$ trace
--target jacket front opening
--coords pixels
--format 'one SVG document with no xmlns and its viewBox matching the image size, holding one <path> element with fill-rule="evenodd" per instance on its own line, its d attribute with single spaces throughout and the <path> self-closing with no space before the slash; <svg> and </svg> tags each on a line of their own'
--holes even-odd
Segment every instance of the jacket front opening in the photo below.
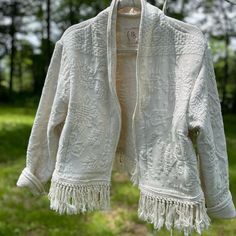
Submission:
<svg viewBox="0 0 236 236">
<path fill-rule="evenodd" d="M 134 141 L 132 135 L 132 116 L 134 112 L 137 97 L 136 84 L 136 62 L 139 39 L 140 10 L 133 11 L 132 7 L 128 13 L 122 9 L 118 10 L 116 25 L 116 36 L 117 54 L 116 62 L 117 60 L 116 75 L 116 89 L 121 108 L 121 120 L 122 118 L 121 127 L 121 131 L 117 148 L 115 153 L 124 154 L 119 156 L 122 158 L 126 157 L 124 158 L 126 159 L 118 161 L 123 162 L 124 166 L 133 166 L 135 155 L 135 146 Z"/>
</svg>

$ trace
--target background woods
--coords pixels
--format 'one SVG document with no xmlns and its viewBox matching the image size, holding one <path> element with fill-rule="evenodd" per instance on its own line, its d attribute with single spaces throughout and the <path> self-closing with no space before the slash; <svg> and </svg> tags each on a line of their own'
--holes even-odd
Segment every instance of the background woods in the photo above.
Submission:
<svg viewBox="0 0 236 236">
<path fill-rule="evenodd" d="M 40 95 L 43 85 L 55 42 L 69 26 L 77 23 L 94 16 L 106 6 L 108 6 L 109 1 L 69 0 L 52 1 L 50 0 L 19 1 L 15 0 L 1 0 L 0 3 L 0 65 L 0 98 L 2 103 L 7 102 L 14 102 L 18 96 L 23 97 L 27 96 L 31 97 L 35 95 Z"/>
<path fill-rule="evenodd" d="M 99 0 L 95 1 L 85 0 L 59 0 L 55 1 L 47 0 L 27 0 L 23 1 L 15 0 L 0 0 L 0 100 L 2 103 L 7 102 L 13 102 L 18 98 L 39 96 L 41 92 L 55 42 L 69 26 L 90 18 L 94 16 L 110 4 L 110 0 Z M 235 65 L 236 61 L 236 5 L 224 0 L 209 0 L 205 1 L 179 0 L 168 1 L 166 13 L 167 15 L 196 25 L 202 29 L 210 41 L 214 58 L 215 68 L 223 112 L 236 112 L 236 81 L 235 77 L 236 71 Z M 163 0 L 149 0 L 150 3 L 162 8 Z"/>
<path fill-rule="evenodd" d="M 119 236 L 134 236 L 170 235 L 169 231 L 154 232 L 152 225 L 139 220 L 137 214 L 137 207 L 139 196 L 138 188 L 133 187 L 127 176 L 123 174 L 113 173 L 112 178 L 111 200 L 112 212 L 108 213 L 95 212 L 83 215 L 61 216 L 48 209 L 48 200 L 46 196 L 36 200 L 28 190 L 17 189 L 16 182 L 18 177 L 25 164 L 26 150 L 31 129 L 55 43 L 69 26 L 76 24 L 94 16 L 111 4 L 111 0 L 0 0 L 0 210 L 0 236 L 66 236 L 106 236 L 110 235 Z M 230 187 L 234 202 L 236 202 L 236 97 L 236 9 L 235 0 L 168 0 L 165 14 L 174 18 L 197 25 L 209 39 L 213 57 L 217 83 L 223 114 L 229 160 Z M 202 236 L 236 236 L 236 219 L 231 220 L 213 220 L 213 226 Z M 162 9 L 164 0 L 147 0 L 152 4 Z M 173 231 L 173 235 L 183 235 Z"/>
</svg>

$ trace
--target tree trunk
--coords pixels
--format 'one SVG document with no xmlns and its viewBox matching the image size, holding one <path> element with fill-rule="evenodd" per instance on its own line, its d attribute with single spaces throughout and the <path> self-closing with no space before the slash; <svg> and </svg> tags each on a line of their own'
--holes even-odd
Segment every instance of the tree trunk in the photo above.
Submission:
<svg viewBox="0 0 236 236">
<path fill-rule="evenodd" d="M 224 113 L 225 112 L 227 108 L 226 103 L 227 86 L 229 74 L 228 66 L 229 68 L 228 61 L 229 56 L 228 54 L 228 50 L 230 37 L 228 31 L 228 20 L 225 9 L 224 9 L 221 1 L 221 10 L 223 14 L 224 20 L 225 33 L 224 37 L 225 45 L 225 50 L 224 67 L 224 74 L 222 86 L 222 113 Z"/>
<path fill-rule="evenodd" d="M 50 26 L 51 16 L 51 0 L 47 0 L 47 63 L 49 66 L 51 55 L 51 53 L 50 40 L 51 42 L 50 38 L 51 24 Z"/>
<path fill-rule="evenodd" d="M 235 88 L 234 86 L 233 99 L 233 105 L 232 110 L 235 114 L 236 112 L 236 79 L 234 79 L 234 84 Z M 236 51 L 235 53 L 235 57 L 233 58 L 236 58 Z M 235 62 L 235 66 L 236 64 L 236 60 L 234 60 Z"/>
<path fill-rule="evenodd" d="M 74 23 L 74 18 L 73 5 L 72 0 L 70 0 L 69 3 L 69 13 L 70 21 L 70 25 L 73 25 Z"/>
<path fill-rule="evenodd" d="M 22 92 L 23 91 L 23 87 L 22 72 L 22 60 L 19 60 L 18 64 L 19 63 L 18 67 L 19 65 L 19 92 Z M 19 52 L 21 56 L 22 53 L 22 50 Z M 21 57 L 22 59 L 22 56 Z"/>
<path fill-rule="evenodd" d="M 11 16 L 11 25 L 10 29 L 11 41 L 11 49 L 10 66 L 10 72 L 9 89 L 9 95 L 11 98 L 13 88 L 13 84 L 14 68 L 15 49 L 15 23 L 16 7 L 17 7 L 16 4 L 18 3 L 14 2 L 12 3 Z"/>
<path fill-rule="evenodd" d="M 227 87 L 228 79 L 229 75 L 228 70 L 229 72 L 228 67 L 229 67 L 228 63 L 228 59 L 229 55 L 228 54 L 229 40 L 229 36 L 226 32 L 225 39 L 225 50 L 224 67 L 224 74 L 222 90 L 222 100 L 223 110 L 226 110 L 226 103 Z"/>
</svg>

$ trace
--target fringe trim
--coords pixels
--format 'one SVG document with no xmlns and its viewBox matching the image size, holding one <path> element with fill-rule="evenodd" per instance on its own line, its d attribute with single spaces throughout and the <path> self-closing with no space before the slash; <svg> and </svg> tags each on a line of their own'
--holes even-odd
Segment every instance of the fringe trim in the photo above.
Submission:
<svg viewBox="0 0 236 236">
<path fill-rule="evenodd" d="M 138 212 L 139 218 L 143 220 L 153 224 L 155 229 L 160 230 L 164 226 L 170 231 L 174 227 L 180 231 L 184 230 L 184 236 L 188 236 L 192 234 L 192 230 L 196 230 L 200 236 L 203 230 L 208 229 L 210 224 L 211 220 L 207 214 L 204 201 L 200 202 L 181 201 L 177 199 L 167 197 L 163 197 L 146 194 L 141 192 L 139 201 L 139 205 Z"/>
<path fill-rule="evenodd" d="M 72 184 L 64 183 L 56 181 L 51 181 L 51 186 L 48 195 L 50 202 L 50 209 L 54 210 L 60 214 L 69 214 L 67 215 L 75 214 L 93 211 L 98 210 L 102 210 L 109 211 L 111 210 L 110 203 L 110 183 L 103 183 L 81 184 Z"/>
</svg>

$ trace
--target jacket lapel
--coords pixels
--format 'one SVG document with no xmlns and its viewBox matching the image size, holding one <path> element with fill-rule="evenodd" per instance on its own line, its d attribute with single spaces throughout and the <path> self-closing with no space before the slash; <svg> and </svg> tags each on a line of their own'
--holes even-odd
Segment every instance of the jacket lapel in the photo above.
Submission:
<svg viewBox="0 0 236 236">
<path fill-rule="evenodd" d="M 144 57 L 150 53 L 153 29 L 159 24 L 159 16 L 164 13 L 158 8 L 150 4 L 145 0 L 133 0 L 136 2 L 141 2 L 141 12 L 139 30 L 139 39 L 137 55 L 136 64 L 136 75 L 137 83 L 139 83 L 139 72 L 141 64 L 141 56 L 143 61 L 145 61 Z M 119 1 L 126 2 L 129 0 L 112 0 L 112 1 L 108 10 L 107 35 L 107 53 L 108 71 L 108 75 L 109 87 L 116 101 L 120 113 L 121 112 L 118 99 L 116 93 L 115 81 L 116 75 L 117 52 L 116 37 L 117 8 Z"/>
<path fill-rule="evenodd" d="M 150 4 L 145 0 L 135 0 L 136 4 L 141 2 L 141 11 L 139 27 L 138 47 L 136 61 L 136 84 L 137 94 L 134 111 L 132 115 L 132 130 L 134 143 L 135 147 L 136 157 L 135 161 L 136 163 L 134 173 L 132 177 L 132 181 L 137 184 L 138 180 L 138 172 L 139 174 L 138 165 L 138 157 L 136 147 L 136 137 L 134 123 L 137 111 L 141 101 L 140 96 L 140 92 L 142 87 L 141 82 L 142 67 L 147 68 L 147 65 L 143 64 L 147 62 L 145 59 L 145 54 L 148 59 L 148 54 L 150 54 L 151 48 L 152 37 L 153 29 L 160 23 L 159 18 L 162 13 L 160 9 Z M 108 76 L 109 88 L 115 101 L 117 108 L 119 123 L 119 130 L 117 134 L 117 143 L 118 145 L 119 136 L 121 129 L 121 108 L 117 94 L 116 89 L 116 79 L 117 57 L 116 32 L 117 13 L 119 0 L 112 0 L 110 7 L 108 9 L 107 34 L 107 54 Z M 127 0 L 120 1 L 125 5 L 128 4 Z"/>
</svg>

